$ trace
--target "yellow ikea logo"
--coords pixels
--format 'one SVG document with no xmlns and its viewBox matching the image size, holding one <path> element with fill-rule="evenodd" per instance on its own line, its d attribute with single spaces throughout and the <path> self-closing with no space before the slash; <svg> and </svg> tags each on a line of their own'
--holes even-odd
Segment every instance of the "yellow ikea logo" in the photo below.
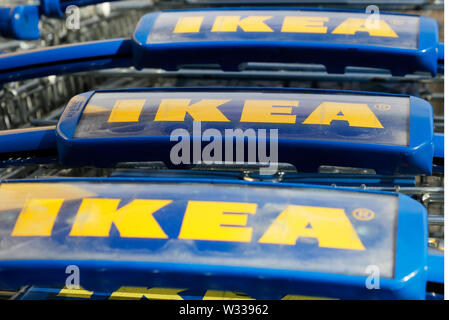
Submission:
<svg viewBox="0 0 449 320">
<path fill-rule="evenodd" d="M 248 32 L 271 33 L 276 32 L 298 34 L 303 33 L 316 34 L 354 35 L 358 32 L 365 32 L 374 37 L 379 37 L 398 38 L 397 34 L 385 20 L 376 20 L 376 24 L 367 23 L 367 19 L 361 18 L 347 18 L 331 31 L 326 24 L 329 22 L 329 17 L 311 16 L 284 16 L 280 29 L 276 30 L 269 23 L 273 16 L 267 15 L 251 15 L 244 17 L 237 15 L 229 15 L 221 16 L 216 16 L 211 28 L 206 31 L 214 33 L 235 32 L 239 31 Z M 178 34 L 199 33 L 205 17 L 206 16 L 185 16 L 178 19 L 173 30 L 173 34 Z"/>
<path fill-rule="evenodd" d="M 161 99 L 153 122 L 183 122 L 189 114 L 194 121 L 209 122 L 232 122 L 226 114 L 227 107 L 232 105 L 232 99 L 203 99 L 193 103 L 191 99 Z M 300 123 L 306 125 L 331 125 L 334 120 L 347 122 L 350 127 L 373 128 L 383 128 L 383 126 L 368 104 L 330 101 L 323 101 Z M 302 108 L 299 100 L 268 100 L 247 99 L 242 102 L 239 122 L 248 123 L 297 124 L 297 115 L 292 112 L 296 109 Z M 107 121 L 111 123 L 121 123 L 138 122 L 145 104 L 145 99 L 137 100 L 117 100 L 114 105 Z M 88 103 L 84 111 L 85 114 L 93 113 L 102 108 Z"/>
<path fill-rule="evenodd" d="M 115 291 L 107 294 L 101 292 L 95 296 L 105 296 L 110 300 L 139 300 L 143 299 L 154 300 L 184 300 L 181 294 L 189 289 L 150 287 L 135 287 L 123 286 Z M 197 296 L 203 300 L 255 300 L 254 298 L 245 293 L 232 291 L 210 290 L 200 292 L 202 294 Z M 65 287 L 57 293 L 57 297 L 65 297 L 76 298 L 91 299 L 94 294 L 94 291 L 90 291 L 80 287 L 77 289 L 69 289 Z M 322 297 L 308 296 L 292 294 L 284 294 L 281 300 L 334 300 L 336 299 Z"/>
<path fill-rule="evenodd" d="M 266 228 L 261 237 L 253 240 L 253 227 L 248 224 L 248 217 L 257 214 L 258 203 L 211 201 L 197 201 L 191 200 L 187 203 L 179 233 L 176 237 L 181 240 L 193 240 L 239 242 L 244 243 L 255 242 L 263 244 L 295 245 L 300 238 L 312 238 L 317 240 L 319 247 L 352 250 L 366 250 L 343 208 L 336 208 L 298 205 L 289 204 Z M 173 204 L 173 200 L 159 199 L 135 199 L 121 207 L 121 199 L 102 198 L 83 198 L 69 232 L 69 237 L 108 237 L 113 224 L 123 238 L 168 239 L 169 237 L 160 225 L 154 215 L 158 211 Z M 15 237 L 51 237 L 54 224 L 64 202 L 65 198 L 28 198 L 19 215 L 11 235 Z"/>
</svg>

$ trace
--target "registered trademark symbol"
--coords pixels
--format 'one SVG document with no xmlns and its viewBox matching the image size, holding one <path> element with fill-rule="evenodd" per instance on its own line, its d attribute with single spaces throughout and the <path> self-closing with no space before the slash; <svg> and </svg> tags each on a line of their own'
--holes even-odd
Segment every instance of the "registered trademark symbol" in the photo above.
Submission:
<svg viewBox="0 0 449 320">
<path fill-rule="evenodd" d="M 372 210 L 365 208 L 356 208 L 358 209 L 354 209 L 352 213 L 353 217 L 357 219 L 357 220 L 366 221 L 372 220 L 374 218 L 375 214 Z"/>
<path fill-rule="evenodd" d="M 386 104 L 377 104 L 373 107 L 377 110 L 382 111 L 387 111 L 391 109 L 391 106 Z"/>
</svg>

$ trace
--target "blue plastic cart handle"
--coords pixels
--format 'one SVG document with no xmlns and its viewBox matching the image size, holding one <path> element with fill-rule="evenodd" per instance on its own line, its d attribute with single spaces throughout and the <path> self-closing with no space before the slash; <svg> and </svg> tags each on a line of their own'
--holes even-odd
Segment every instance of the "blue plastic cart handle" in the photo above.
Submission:
<svg viewBox="0 0 449 320">
<path fill-rule="evenodd" d="M 422 205 L 409 197 L 392 193 L 357 191 L 347 189 L 289 184 L 273 187 L 273 183 L 215 180 L 194 182 L 183 179 L 81 179 L 10 181 L 0 184 L 0 211 L 9 217 L 0 221 L 0 288 L 16 289 L 26 285 L 63 287 L 67 278 L 66 267 L 76 265 L 81 273 L 81 285 L 87 290 L 115 291 L 127 286 L 228 290 L 242 292 L 264 299 L 280 298 L 286 294 L 346 299 L 424 299 L 426 290 L 427 260 L 427 213 Z M 370 290 L 366 281 L 370 277 L 379 277 L 379 289 Z M 20 246 L 21 250 L 11 250 Z"/>
<path fill-rule="evenodd" d="M 444 158 L 444 135 L 442 134 L 435 134 L 434 137 L 434 147 L 435 145 L 434 157 L 443 158 Z"/>
<path fill-rule="evenodd" d="M 276 4 L 291 5 L 343 5 L 347 6 L 350 5 L 359 7 L 362 6 L 376 5 L 386 7 L 414 6 L 421 6 L 429 3 L 429 0 L 277 0 Z M 187 4 L 204 5 L 248 5 L 252 4 L 261 5 L 271 5 L 275 2 L 272 0 L 184 0 Z M 163 3 L 165 0 L 162 0 Z"/>
<path fill-rule="evenodd" d="M 120 39 L 115 40 L 108 40 L 58 46 L 47 49 L 38 49 L 29 51 L 25 53 L 9 54 L 5 54 L 0 57 L 0 82 L 8 82 L 56 74 L 61 74 L 115 67 L 127 67 L 131 66 L 132 49 L 132 40 Z"/>
<path fill-rule="evenodd" d="M 65 12 L 66 8 L 72 5 L 79 7 L 82 7 L 106 2 L 121 1 L 119 0 L 41 0 L 40 6 L 40 10 L 43 15 L 51 17 L 63 17 Z"/>
<path fill-rule="evenodd" d="M 139 69 L 152 67 L 174 70 L 189 64 L 218 64 L 225 70 L 239 70 L 242 64 L 252 62 L 310 63 L 324 64 L 329 72 L 343 73 L 347 66 L 369 67 L 387 69 L 397 76 L 420 71 L 437 74 L 442 48 L 438 41 L 438 26 L 435 20 L 427 17 L 397 14 L 381 14 L 378 24 L 369 20 L 369 15 L 359 11 L 295 10 L 282 8 L 272 9 L 236 9 L 213 9 L 158 12 L 145 15 L 138 24 L 132 39 L 104 41 L 50 48 L 42 50 L 3 55 L 0 59 L 0 83 L 49 75 L 115 67 L 114 63 L 97 63 L 98 56 L 104 51 L 111 55 L 121 55 L 126 51 L 128 65 Z M 116 44 L 123 44 L 123 48 L 119 49 Z"/>
<path fill-rule="evenodd" d="M 0 153 L 3 165 L 13 165 L 9 158 L 23 158 L 24 154 L 42 150 L 53 151 L 54 157 L 58 153 L 60 163 L 66 165 L 93 165 L 107 168 L 120 162 L 141 161 L 164 161 L 166 165 L 178 167 L 189 163 L 176 163 L 171 160 L 171 151 L 179 137 L 171 138 L 175 129 L 182 128 L 189 139 L 197 139 L 208 129 L 218 130 L 220 134 L 219 140 L 226 141 L 226 130 L 240 129 L 247 134 L 254 132 L 252 140 L 267 144 L 271 138 L 271 130 L 276 130 L 279 158 L 275 161 L 293 164 L 301 172 L 316 172 L 321 165 L 331 165 L 374 169 L 380 174 L 402 173 L 407 174 L 432 173 L 433 157 L 443 157 L 439 150 L 443 140 L 440 136 L 434 139 L 432 106 L 427 102 L 415 97 L 372 93 L 324 90 L 233 88 L 167 88 L 163 89 L 151 89 L 111 90 L 90 92 L 76 96 L 69 103 L 60 119 L 55 134 L 53 128 L 42 129 L 40 133 L 34 129 L 28 134 L 25 129 L 0 132 Z M 201 106 L 214 110 L 211 115 L 201 113 Z M 266 134 L 265 138 L 255 134 L 263 129 Z M 224 152 L 218 160 L 224 161 L 227 156 Z M 264 162 L 260 155 L 256 162 Z M 244 159 L 248 159 L 245 146 Z M 190 164 L 195 162 L 189 155 Z M 233 156 L 232 162 L 238 160 Z"/>
<path fill-rule="evenodd" d="M 440 284 L 444 284 L 444 251 L 442 250 L 433 249 L 429 249 L 428 264 L 429 268 L 428 269 L 428 282 L 438 283 Z"/>
<path fill-rule="evenodd" d="M 14 38 L 22 40 L 35 40 L 40 38 L 40 32 L 38 24 L 39 22 L 39 12 L 37 6 L 27 5 L 19 5 L 12 7 L 0 7 L 0 36 L 8 38 Z"/>
<path fill-rule="evenodd" d="M 118 0 L 80 0 L 76 1 L 54 0 L 41 0 L 40 6 L 32 5 L 18 5 L 11 7 L 0 7 L 0 36 L 7 38 L 11 38 L 21 40 L 35 40 L 40 39 L 41 34 L 39 28 L 40 15 L 62 18 L 67 7 L 74 5 L 80 7 L 106 2 L 115 1 L 120 1 Z"/>
</svg>

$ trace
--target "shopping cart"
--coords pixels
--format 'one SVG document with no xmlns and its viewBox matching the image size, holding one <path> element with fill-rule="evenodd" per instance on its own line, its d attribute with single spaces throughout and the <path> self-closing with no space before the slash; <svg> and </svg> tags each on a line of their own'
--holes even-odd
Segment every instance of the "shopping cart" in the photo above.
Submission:
<svg viewBox="0 0 449 320">
<path fill-rule="evenodd" d="M 398 214 L 397 239 L 406 242 L 410 247 L 402 252 L 401 247 L 396 247 L 397 255 L 395 259 L 399 273 L 381 283 L 385 283 L 384 291 L 366 291 L 362 268 L 355 270 L 358 267 L 354 265 L 354 271 L 345 271 L 320 270 L 320 266 L 313 263 L 313 258 L 298 257 L 299 261 L 310 259 L 310 269 L 306 272 L 283 273 L 275 274 L 268 269 L 256 271 L 267 275 L 267 281 L 258 281 L 254 277 L 255 271 L 250 268 L 259 264 L 242 266 L 242 261 L 233 262 L 243 267 L 235 272 L 242 272 L 243 269 L 249 285 L 246 287 L 240 283 L 242 279 L 231 271 L 219 269 L 217 263 L 212 265 L 216 276 L 202 284 L 202 280 L 192 275 L 201 273 L 201 259 L 205 257 L 192 254 L 190 258 L 198 264 L 189 269 L 182 269 L 178 260 L 175 265 L 158 265 L 163 272 L 157 276 L 157 280 L 151 274 L 136 273 L 136 279 L 128 279 L 126 285 L 123 284 L 123 279 L 112 273 L 107 277 L 117 282 L 112 287 L 104 287 L 100 281 L 95 282 L 99 275 L 95 273 L 98 266 L 94 264 L 79 265 L 82 270 L 89 270 L 89 274 L 83 283 L 87 290 L 75 291 L 60 286 L 58 289 L 48 289 L 48 286 L 64 283 L 61 280 L 66 274 L 61 275 L 49 282 L 43 275 L 37 275 L 33 284 L 38 287 L 28 288 L 19 293 L 19 297 L 28 298 L 38 297 L 57 298 L 58 297 L 88 297 L 101 296 L 105 298 L 139 298 L 169 295 L 170 297 L 226 297 L 229 292 L 239 291 L 250 295 L 243 298 L 293 298 L 299 296 L 354 298 L 354 295 L 358 297 L 390 298 L 423 298 L 426 284 L 425 269 L 427 265 L 426 229 L 429 229 L 428 246 L 438 250 L 429 254 L 428 298 L 437 297 L 441 293 L 442 278 L 438 272 L 441 269 L 441 250 L 443 246 L 443 167 L 440 159 L 443 157 L 441 149 L 438 156 L 428 152 L 423 165 L 410 169 L 410 163 L 416 163 L 416 159 L 409 158 L 407 163 L 399 162 L 408 168 L 397 166 L 380 175 L 373 168 L 382 171 L 386 164 L 394 164 L 391 159 L 396 159 L 390 148 L 387 161 L 375 161 L 388 150 L 380 148 L 376 158 L 373 157 L 371 163 L 368 154 L 363 154 L 367 148 L 356 149 L 360 158 L 349 166 L 340 166 L 348 163 L 348 153 L 337 157 L 335 152 L 330 159 L 337 161 L 329 166 L 325 162 L 319 163 L 318 173 L 308 173 L 307 171 L 318 171 L 303 163 L 296 163 L 302 170 L 298 170 L 290 165 L 279 166 L 278 171 L 271 175 L 261 175 L 257 165 L 200 165 L 184 168 L 167 168 L 167 163 L 148 162 L 148 157 L 139 158 L 139 151 L 147 142 L 141 145 L 134 143 L 135 153 L 131 147 L 111 154 L 103 153 L 111 148 L 101 149 L 101 143 L 88 149 L 82 145 L 77 151 L 76 141 L 70 136 L 61 136 L 56 145 L 50 141 L 46 148 L 30 148 L 35 138 L 40 141 L 39 132 L 54 132 L 54 127 L 34 130 L 34 134 L 19 139 L 20 131 L 12 141 L 23 141 L 16 144 L 19 149 L 4 150 L 10 157 L 3 158 L 11 166 L 0 170 L 1 179 L 16 179 L 15 182 L 1 184 L 5 191 L 14 195 L 21 191 L 30 189 L 30 194 L 36 193 L 39 199 L 39 189 L 54 190 L 58 182 L 67 187 L 67 200 L 90 198 L 92 193 L 111 198 L 128 199 L 152 199 L 137 190 L 144 185 L 151 190 L 158 189 L 161 198 L 176 197 L 173 207 L 180 206 L 183 201 L 195 201 L 200 204 L 215 198 L 211 195 L 229 192 L 219 183 L 225 183 L 235 187 L 238 193 L 231 193 L 225 199 L 248 199 L 249 194 L 245 196 L 247 188 L 268 187 L 269 193 L 276 193 L 276 188 L 297 188 L 299 192 L 303 186 L 317 185 L 330 186 L 328 187 L 314 187 L 312 194 L 304 193 L 304 199 L 311 199 L 307 206 L 312 207 L 318 203 L 312 203 L 321 197 L 328 199 L 327 206 L 323 198 L 320 206 L 335 207 L 336 198 L 342 197 L 340 206 L 357 216 L 359 214 L 363 216 L 371 211 L 385 218 L 380 220 L 391 226 L 393 223 L 387 223 L 387 216 L 392 219 L 396 216 L 388 212 L 386 205 L 378 207 L 387 199 L 376 201 L 385 196 L 380 191 L 390 191 L 411 196 L 423 204 L 427 212 L 425 215 L 416 202 L 410 202 L 410 198 L 401 195 Z M 137 92 L 134 90 L 122 92 L 113 89 L 117 88 L 164 87 L 164 86 L 188 87 L 188 86 L 253 86 L 265 87 L 301 87 L 329 88 L 330 86 L 335 89 L 355 89 L 366 92 L 369 89 L 382 92 L 404 93 L 429 98 L 433 104 L 444 97 L 433 92 L 443 80 L 442 74 L 434 77 L 430 73 L 438 74 L 438 56 L 431 57 L 428 64 L 419 65 L 426 70 L 419 70 L 418 64 L 406 65 L 407 70 L 394 68 L 383 61 L 382 67 L 393 69 L 394 77 L 388 71 L 372 69 L 380 66 L 366 63 L 366 57 L 361 59 L 357 67 L 348 67 L 342 74 L 328 73 L 328 71 L 337 71 L 338 65 L 327 65 L 328 68 L 309 64 L 310 61 L 265 61 L 249 62 L 243 71 L 237 71 L 237 64 L 248 58 L 264 56 L 238 47 L 238 53 L 225 57 L 231 59 L 226 61 L 212 61 L 210 57 L 214 52 L 213 44 L 209 51 L 192 56 L 188 42 L 180 48 L 161 48 L 161 55 L 146 56 L 151 50 L 129 51 L 137 57 L 133 62 L 138 66 L 150 66 L 141 71 L 127 68 L 81 72 L 76 75 L 56 76 L 40 69 L 36 72 L 36 69 L 18 74 L 7 71 L 3 74 L 5 80 L 10 74 L 15 81 L 18 77 L 24 76 L 19 82 L 4 85 L 2 106 L 5 112 L 3 129 L 22 127 L 26 123 L 63 127 L 64 114 L 78 114 L 81 110 L 88 110 L 84 102 L 93 100 L 95 95 L 101 96 L 102 92 L 90 93 L 90 98 L 80 99 L 79 96 L 70 101 L 61 117 L 65 105 L 72 96 L 93 89 L 111 89 L 103 94 L 110 94 L 109 100 L 117 99 L 116 95 L 131 94 L 131 97 L 140 94 L 144 96 L 137 100 L 156 99 L 144 95 L 152 91 Z M 428 132 L 428 136 L 423 138 L 423 144 L 418 144 L 417 148 L 426 144 L 442 145 L 431 137 L 435 131 L 441 133 L 442 118 L 435 117 L 435 127 L 429 117 L 425 131 L 422 122 L 415 128 L 410 126 L 410 134 Z M 402 291 L 395 291 L 395 280 L 406 274 L 406 270 L 421 269 Z M 45 271 L 51 266 L 44 264 L 10 264 L 11 270 L 16 270 L 8 279 L 16 279 L 26 268 L 42 268 Z M 382 100 L 375 112 L 376 115 L 383 114 L 381 109 L 392 108 L 392 99 L 401 99 L 401 97 L 386 96 L 385 94 L 367 95 Z M 329 288 L 316 286 L 312 279 L 324 280 L 312 271 L 320 271 L 329 276 L 326 281 L 337 284 L 338 292 L 330 292 Z M 201 193 L 205 197 L 192 199 L 188 196 L 183 197 L 180 195 L 189 194 L 185 189 L 191 190 L 193 186 L 202 190 L 204 187 L 211 188 L 210 181 L 218 184 L 216 191 L 210 190 Z M 346 192 L 349 197 L 367 197 L 367 202 L 362 202 L 359 206 L 369 210 L 357 213 L 355 204 L 344 203 Z M 178 272 L 185 275 L 187 283 L 170 283 L 170 277 L 164 278 L 164 272 Z M 55 269 L 52 274 L 59 274 L 63 264 L 55 264 L 52 254 L 68 254 L 64 252 L 59 252 L 57 247 L 51 247 L 47 261 L 52 261 Z M 186 292 L 167 289 L 151 289 L 151 283 L 161 281 L 167 288 L 190 287 L 192 292 Z M 51 94 L 44 93 L 50 83 L 61 99 L 49 105 Z M 197 65 L 190 65 L 174 70 L 173 64 L 178 68 L 178 61 L 171 59 L 179 51 L 180 59 L 188 63 L 195 62 Z M 265 203 L 275 203 L 273 200 L 267 202 L 268 195 L 261 191 L 260 198 L 255 197 L 254 203 L 262 207 Z M 214 92 L 214 89 L 196 89 L 197 100 Z M 386 232 L 376 238 L 391 239 L 393 230 L 382 229 L 379 225 L 374 228 Z M 112 270 L 118 270 L 113 268 L 128 267 L 138 271 L 137 264 L 108 265 Z M 305 281 L 312 281 L 312 284 L 300 293 L 294 288 Z M 163 193 L 164 183 L 179 185 L 174 191 Z M 124 155 L 116 161 L 120 164 L 113 166 L 100 160 L 113 160 L 114 155 Z M 243 89 L 234 88 L 220 99 L 228 99 Z M 166 209 L 166 215 L 183 215 L 185 211 Z M 298 159 L 299 154 L 285 152 L 285 160 Z M 56 153 L 42 154 L 30 152 L 58 148 Z M 69 64 L 64 60 L 64 69 L 52 69 L 50 73 L 66 72 Z M 413 235 L 423 235 L 423 237 L 410 237 L 412 232 L 400 231 L 402 228 L 416 228 Z M 245 98 L 264 90 L 246 89 Z M 21 210 L 21 206 L 7 209 L 12 211 L 15 218 Z M 44 180 L 49 177 L 68 177 L 57 182 Z M 19 233 L 18 238 L 11 237 L 11 248 L 14 248 L 14 241 L 27 236 Z M 189 92 L 189 89 L 178 89 L 169 96 Z M 233 251 L 223 248 L 221 253 L 229 254 L 229 259 L 236 259 L 232 256 Z M 281 203 L 291 203 L 287 193 L 281 197 Z M 132 181 L 138 185 L 130 185 L 128 195 L 122 188 Z M 162 229 L 170 238 L 177 232 L 171 232 L 172 225 L 167 230 Z M 297 277 L 293 285 L 285 280 L 283 277 Z M 60 214 L 76 213 L 76 205 L 71 207 L 72 211 L 61 211 Z M 76 162 L 92 159 L 89 167 L 78 167 L 87 163 Z M 428 214 L 428 225 L 419 221 L 418 217 L 425 217 Z M 418 71 L 427 71 L 428 73 L 415 73 L 404 76 L 405 73 L 418 69 Z M 392 254 L 388 249 L 377 253 L 377 256 Z M 352 275 L 350 281 L 337 273 L 346 273 Z M 94 106 L 113 108 L 114 104 L 103 105 L 100 102 Z M 261 227 L 260 236 L 263 237 L 269 228 Z M 145 17 L 137 31 L 145 29 Z M 198 65 L 198 60 L 205 59 L 208 65 Z M 288 89 L 286 93 L 281 90 L 276 94 L 282 97 L 282 94 L 292 94 Z M 348 218 L 351 222 L 362 223 L 353 216 Z M 39 74 L 40 79 L 22 80 Z M 329 159 L 318 155 L 310 156 L 314 159 Z M 218 62 L 225 71 L 220 70 L 216 65 L 209 64 Z M 361 163 L 369 164 L 366 168 L 354 164 Z M 401 116 L 393 123 L 399 127 Z M 21 88 L 19 95 L 11 87 Z M 277 285 L 269 279 L 281 279 Z M 426 153 L 421 151 L 414 156 L 423 156 Z M 332 94 L 331 92 L 319 91 L 318 94 Z M 400 174 L 391 175 L 398 167 Z M 441 48 L 437 42 L 433 44 L 435 49 Z M 169 257 L 172 262 L 177 259 L 176 255 Z M 128 262 L 142 259 L 142 257 L 132 258 Z M 171 58 L 166 61 L 162 58 L 164 54 Z M 150 65 L 145 65 L 149 58 L 153 58 Z M 281 49 L 274 46 L 271 48 L 272 52 Z M 46 164 L 36 165 L 36 159 Z M 120 131 L 119 122 L 113 127 Z M 317 245 L 305 242 L 306 247 Z M 86 128 L 92 127 L 88 119 Z M 71 189 L 81 190 L 79 195 Z M 416 220 L 408 221 L 407 218 L 415 217 Z M 8 288 L 19 283 L 9 283 Z M 406 58 L 413 59 L 412 52 Z M 70 71 L 78 71 L 79 65 Z M 340 134 L 348 128 L 340 128 Z M 65 146 L 63 138 L 69 138 Z M 175 237 L 181 245 L 183 240 Z M 86 255 L 99 253 L 90 253 L 86 248 Z M 248 245 L 248 250 L 257 248 Z M 396 148 L 400 154 L 404 149 Z M 21 96 L 23 100 L 19 101 L 16 97 Z M 368 202 L 374 207 L 366 207 Z M 355 97 L 344 102 L 354 101 Z M 278 211 L 272 218 L 275 221 Z M 71 177 L 83 177 L 73 180 Z M 29 181 L 38 177 L 38 181 Z M 129 123 L 124 128 L 131 128 Z M 109 183 L 116 183 L 113 188 Z M 160 66 L 171 71 L 160 69 Z M 1 144 L 14 147 L 12 144 Z M 332 196 L 341 192 L 338 197 Z M 162 227 L 164 222 L 158 221 Z M 231 119 L 243 116 L 241 114 Z M 263 244 L 258 244 L 264 250 Z M 410 257 L 412 251 L 415 257 Z M 152 264 L 151 269 L 157 268 Z M 131 163 L 125 161 L 130 158 Z M 120 250 L 120 246 L 113 249 Z M 128 65 L 114 65 L 115 66 L 128 66 Z M 329 259 L 333 257 L 330 252 Z M 384 125 L 384 120 L 379 121 Z"/>
</svg>

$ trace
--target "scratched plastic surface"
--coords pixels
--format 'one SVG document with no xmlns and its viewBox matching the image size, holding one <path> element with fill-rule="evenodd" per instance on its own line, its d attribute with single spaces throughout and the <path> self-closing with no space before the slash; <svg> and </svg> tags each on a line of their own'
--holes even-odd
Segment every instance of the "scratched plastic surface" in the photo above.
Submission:
<svg viewBox="0 0 449 320">
<path fill-rule="evenodd" d="M 359 32 L 351 34 L 342 34 L 350 31 L 342 30 L 341 24 L 349 19 L 352 28 L 357 24 L 356 19 L 367 19 L 368 14 L 353 12 L 326 12 L 291 10 L 287 11 L 277 10 L 255 11 L 233 10 L 227 12 L 215 11 L 164 12 L 159 15 L 151 29 L 146 42 L 147 44 L 176 42 L 227 41 L 233 41 L 244 40 L 249 42 L 254 41 L 300 41 L 323 42 L 339 44 L 346 44 L 369 45 L 413 49 L 418 48 L 418 39 L 419 17 L 382 14 L 379 29 L 384 33 L 380 36 L 371 36 L 366 32 Z M 242 19 L 252 16 L 262 16 L 266 19 L 255 21 L 251 24 L 254 30 L 248 27 L 246 32 L 238 27 L 234 30 L 220 31 L 216 24 L 215 32 L 213 28 L 217 16 L 234 16 Z M 186 29 L 175 29 L 180 18 L 191 18 L 186 23 Z M 306 22 L 295 21 L 295 17 L 315 17 Z M 285 16 L 291 20 L 284 21 Z"/>
<path fill-rule="evenodd" d="M 278 129 L 278 138 L 356 142 L 371 144 L 409 146 L 409 133 L 410 99 L 405 97 L 334 94 L 309 94 L 238 92 L 164 92 L 115 92 L 113 93 L 97 93 L 92 96 L 85 109 L 76 128 L 74 138 L 128 137 L 150 136 L 169 136 L 176 129 L 186 129 L 192 135 L 194 118 L 188 111 L 183 119 L 177 119 L 173 110 L 164 115 L 161 100 L 176 99 L 189 100 L 176 104 L 181 105 L 190 105 L 208 100 L 221 100 L 213 105 L 204 106 L 215 110 L 208 115 L 211 121 L 201 121 L 201 130 L 216 129 L 223 135 L 226 129 Z M 114 116 L 111 112 L 119 100 L 132 100 L 135 105 L 127 108 L 142 111 L 135 113 L 134 119 L 118 120 L 111 121 Z M 316 124 L 316 122 L 326 123 L 326 114 L 334 119 L 328 124 Z M 195 121 L 201 120 L 205 116 L 197 112 Z M 257 111 L 271 104 L 267 111 Z M 255 101 L 251 106 L 244 104 L 250 100 Z M 248 119 L 243 118 L 244 113 L 249 115 Z M 314 121 L 309 117 L 314 112 Z M 272 120 L 277 117 L 278 123 Z M 348 123 L 348 119 L 356 120 Z M 292 123 L 280 123 L 288 121 Z"/>
<path fill-rule="evenodd" d="M 394 278 L 396 232 L 398 200 L 395 195 L 302 188 L 279 188 L 233 185 L 154 183 L 131 183 L 121 182 L 97 183 L 75 182 L 67 183 L 4 183 L 0 185 L 0 260 L 60 259 L 79 260 L 99 259 L 123 261 L 176 262 L 213 265 L 259 267 L 270 269 L 297 270 L 355 275 L 364 275 L 367 265 L 378 265 L 383 278 Z M 75 217 L 84 198 L 120 199 L 119 208 L 124 208 L 135 199 L 155 199 L 172 201 L 153 213 L 154 219 L 166 235 L 167 239 L 123 236 L 115 223 L 110 226 L 109 236 L 73 236 L 73 227 L 77 219 L 88 224 L 90 218 Z M 257 208 L 253 214 L 224 213 L 220 228 L 231 230 L 243 228 L 250 234 L 249 241 L 228 241 L 226 237 L 219 241 L 194 239 L 201 238 L 213 206 L 215 200 L 219 208 L 229 202 L 249 203 Z M 37 224 L 22 225 L 20 233 L 16 224 L 20 213 L 29 199 L 50 198 L 65 199 L 58 212 L 50 234 L 46 236 L 33 236 L 41 226 Z M 320 214 L 327 208 L 337 208 L 328 215 L 319 217 L 306 210 L 298 214 L 310 223 L 299 228 L 304 236 L 300 236 L 294 244 L 259 243 L 271 227 L 277 227 L 273 237 L 286 241 L 291 225 L 274 222 L 288 206 L 294 206 L 320 207 Z M 185 207 L 193 201 L 207 201 L 205 209 L 200 215 L 190 236 L 182 238 L 180 231 L 188 218 Z M 373 211 L 370 219 L 356 214 L 362 208 L 364 212 Z M 348 245 L 337 248 L 345 237 Z M 39 206 L 40 213 L 45 215 L 45 209 Z M 344 223 L 348 229 L 339 228 Z M 133 214 L 131 209 L 125 214 Z M 96 220 L 97 227 L 101 224 Z"/>
</svg>

